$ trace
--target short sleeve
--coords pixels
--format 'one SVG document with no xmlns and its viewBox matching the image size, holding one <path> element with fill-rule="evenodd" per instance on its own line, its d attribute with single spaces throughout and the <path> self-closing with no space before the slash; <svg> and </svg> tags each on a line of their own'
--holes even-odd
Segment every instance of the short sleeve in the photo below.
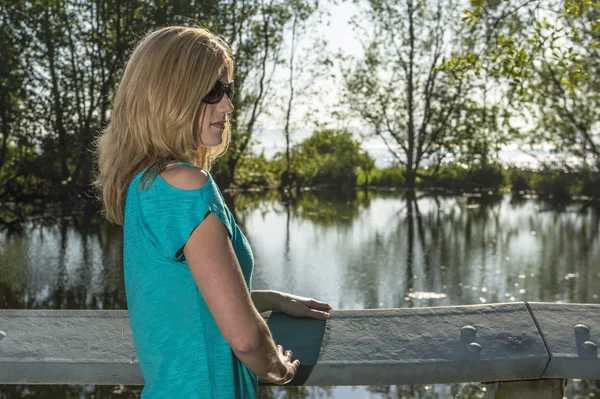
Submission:
<svg viewBox="0 0 600 399">
<path fill-rule="evenodd" d="M 214 213 L 224 224 L 231 239 L 232 235 L 232 227 L 217 189 L 209 174 L 209 181 L 201 188 L 194 190 L 184 190 L 171 186 L 158 175 L 147 191 L 139 193 L 139 212 L 142 227 L 147 238 L 157 249 L 162 256 L 168 260 L 178 262 L 184 260 L 183 248 L 194 230 L 206 217 L 210 213 Z"/>
</svg>

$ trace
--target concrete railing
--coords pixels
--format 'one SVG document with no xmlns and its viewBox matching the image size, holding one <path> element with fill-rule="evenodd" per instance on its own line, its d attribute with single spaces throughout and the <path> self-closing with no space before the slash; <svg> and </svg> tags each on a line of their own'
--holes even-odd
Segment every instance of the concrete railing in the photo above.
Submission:
<svg viewBox="0 0 600 399">
<path fill-rule="evenodd" d="M 600 341 L 600 305 L 532 303 L 517 303 L 424 308 L 332 311 L 328 322 L 299 318 L 273 313 L 267 322 L 276 342 L 291 350 L 302 363 L 292 385 L 378 385 L 473 382 L 488 382 L 488 397 L 528 397 L 561 398 L 565 379 L 600 379 L 600 363 L 597 346 Z M 0 310 L 0 384 L 144 384 L 134 349 L 127 311 L 33 310 Z"/>
</svg>

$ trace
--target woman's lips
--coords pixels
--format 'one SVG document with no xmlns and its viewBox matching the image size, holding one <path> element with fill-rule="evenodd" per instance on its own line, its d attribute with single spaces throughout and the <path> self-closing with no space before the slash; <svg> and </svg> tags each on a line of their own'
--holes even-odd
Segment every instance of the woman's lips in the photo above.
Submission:
<svg viewBox="0 0 600 399">
<path fill-rule="evenodd" d="M 222 122 L 215 122 L 217 123 L 212 123 L 211 125 L 221 129 L 225 128 L 224 127 L 224 123 Z"/>
</svg>

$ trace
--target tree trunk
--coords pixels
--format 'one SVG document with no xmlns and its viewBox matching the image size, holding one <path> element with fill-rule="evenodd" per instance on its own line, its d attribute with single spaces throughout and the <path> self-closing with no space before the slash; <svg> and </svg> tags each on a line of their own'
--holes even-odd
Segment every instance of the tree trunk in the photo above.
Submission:
<svg viewBox="0 0 600 399">
<path fill-rule="evenodd" d="M 407 167 L 406 174 L 405 172 L 406 181 L 405 183 L 407 188 L 411 191 L 414 191 L 416 183 L 416 173 L 414 169 L 413 169 L 411 164 L 411 168 Z"/>
</svg>

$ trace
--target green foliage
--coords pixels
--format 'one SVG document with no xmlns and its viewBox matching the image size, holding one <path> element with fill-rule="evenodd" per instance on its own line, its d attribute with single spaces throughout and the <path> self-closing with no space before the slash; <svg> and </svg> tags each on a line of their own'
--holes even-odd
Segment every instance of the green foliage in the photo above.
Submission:
<svg viewBox="0 0 600 399">
<path fill-rule="evenodd" d="M 596 173 L 584 173 L 581 179 L 581 184 L 579 194 L 596 199 L 600 198 L 600 175 Z"/>
<path fill-rule="evenodd" d="M 505 116 L 506 110 L 499 104 L 488 105 L 482 102 L 468 99 L 463 101 L 459 107 L 455 117 L 455 127 L 452 134 L 446 140 L 445 146 L 447 151 L 446 156 L 452 155 L 455 162 L 468 165 L 475 169 L 486 168 L 490 162 L 498 162 L 498 158 L 493 158 L 493 154 L 497 154 L 501 146 L 508 144 L 518 138 L 521 132 L 509 126 L 502 126 L 501 121 Z"/>
<path fill-rule="evenodd" d="M 423 189 L 432 189 L 443 188 L 455 191 L 476 191 L 487 190 L 498 191 L 504 186 L 507 178 L 503 170 L 500 165 L 492 164 L 481 167 L 466 169 L 458 165 L 445 165 L 441 167 L 436 171 L 431 168 L 418 170 L 417 186 Z M 403 188 L 407 187 L 406 182 L 406 169 L 395 166 L 391 166 L 383 169 L 373 169 L 369 175 L 369 186 L 378 187 L 388 187 Z M 357 183 L 362 185 L 365 180 L 365 176 L 363 172 L 358 176 Z"/>
<path fill-rule="evenodd" d="M 382 169 L 373 169 L 369 174 L 369 186 L 382 187 L 392 187 L 396 188 L 401 187 L 405 187 L 406 181 L 404 170 L 396 165 Z M 357 184 L 361 185 L 365 183 L 366 179 L 365 173 L 361 172 L 358 177 Z"/>
<path fill-rule="evenodd" d="M 539 190 L 557 196 L 576 193 L 596 197 L 599 189 L 600 149 L 600 2 L 596 0 L 536 0 L 517 3 L 498 0 L 470 0 L 471 7 L 463 14 L 442 1 L 367 0 L 363 21 L 353 21 L 363 40 L 365 58 L 344 63 L 344 100 L 365 126 L 387 141 L 405 168 L 374 169 L 374 161 L 343 131 L 321 130 L 292 149 L 291 177 L 297 186 L 414 186 L 415 174 L 405 171 L 419 171 L 421 186 L 496 188 L 504 184 L 503 174 L 494 163 L 501 146 L 523 139 L 527 144 L 551 144 L 554 152 L 577 157 L 582 169 L 567 176 L 561 169 L 541 172 L 509 170 L 504 175 L 515 191 Z M 94 170 L 90 145 L 96 133 L 110 120 L 111 100 L 129 51 L 145 32 L 169 24 L 196 25 L 198 21 L 230 41 L 236 60 L 236 92 L 233 101 L 236 110 L 230 149 L 217 163 L 213 174 L 223 187 L 276 187 L 287 167 L 281 153 L 273 162 L 248 153 L 257 118 L 267 110 L 271 70 L 281 59 L 285 33 L 295 15 L 304 22 L 318 10 L 319 4 L 308 0 L 256 2 L 200 1 L 117 2 L 73 1 L 29 2 L 6 0 L 0 18 L 0 201 L 14 205 L 92 198 L 86 191 Z M 424 160 L 440 160 L 449 155 L 470 169 L 443 164 L 436 175 L 422 168 Z M 531 131 L 510 125 L 515 116 L 536 125 Z M 19 218 L 25 208 L 12 208 L 10 218 Z M 533 12 L 543 5 L 546 13 Z"/>
<path fill-rule="evenodd" d="M 451 164 L 440 167 L 436 175 L 431 169 L 420 171 L 421 178 L 420 183 L 420 187 L 437 188 L 444 188 L 453 191 L 498 191 L 505 185 L 505 178 L 501 165 L 489 164 L 479 167 L 465 168 L 457 164 Z"/>
<path fill-rule="evenodd" d="M 521 168 L 508 168 L 506 172 L 507 179 L 511 187 L 512 193 L 523 193 L 528 191 L 532 189 L 531 184 L 531 178 L 532 172 Z"/>
<path fill-rule="evenodd" d="M 28 146 L 20 146 L 8 144 L 3 166 L 0 170 L 0 204 L 0 220 L 3 226 L 10 229 L 19 225 L 27 215 L 34 213 L 41 213 L 47 205 L 47 199 L 59 200 L 48 181 L 39 177 L 39 171 L 44 169 L 44 163 L 42 158 Z"/>
<path fill-rule="evenodd" d="M 312 136 L 293 146 L 291 150 L 292 167 L 296 180 L 296 185 L 303 186 L 326 186 L 340 188 L 353 188 L 357 183 L 358 167 L 368 168 L 373 165 L 373 161 L 361 148 L 360 142 L 354 140 L 350 132 L 325 129 L 315 131 Z M 282 163 L 286 154 L 278 153 L 275 158 L 277 162 Z"/>
<path fill-rule="evenodd" d="M 507 179 L 511 184 L 511 188 L 513 193 L 523 194 L 529 192 L 534 192 L 545 197 L 550 197 L 554 199 L 563 201 L 568 199 L 572 196 L 584 196 L 592 198 L 600 198 L 600 175 L 594 172 L 586 171 L 575 171 L 571 172 L 561 169 L 550 169 L 536 170 L 511 167 L 505 171 Z"/>
<path fill-rule="evenodd" d="M 502 106 L 506 109 L 503 119 L 505 124 L 510 124 L 510 118 L 517 116 L 536 126 L 532 129 L 521 128 L 521 136 L 529 144 L 551 144 L 554 152 L 560 155 L 570 154 L 578 159 L 585 169 L 589 167 L 596 172 L 600 172 L 600 94 L 600 78 L 597 72 L 600 67 L 600 2 L 596 0 L 534 0 L 520 3 L 485 0 L 471 0 L 471 8 L 465 12 L 465 26 L 480 33 L 485 39 L 476 50 L 457 55 L 446 61 L 442 69 L 448 71 L 461 66 L 479 76 L 485 74 L 508 85 L 507 102 Z M 473 60 L 473 53 L 478 56 Z"/>
<path fill-rule="evenodd" d="M 278 185 L 278 181 L 281 171 L 279 163 L 268 161 L 263 154 L 258 155 L 254 154 L 250 154 L 242 159 L 236 171 L 235 188 L 253 188 L 262 187 L 273 188 Z"/>
<path fill-rule="evenodd" d="M 501 166 L 497 165 L 486 165 L 479 168 L 472 168 L 467 171 L 466 180 L 483 189 L 487 189 L 498 190 L 504 185 L 505 181 Z"/>
<path fill-rule="evenodd" d="M 575 182 L 574 177 L 567 173 L 562 172 L 558 170 L 549 170 L 533 174 L 531 184 L 532 188 L 542 195 L 550 197 L 557 200 L 565 200 L 570 198 L 571 194 L 571 190 Z"/>
</svg>

